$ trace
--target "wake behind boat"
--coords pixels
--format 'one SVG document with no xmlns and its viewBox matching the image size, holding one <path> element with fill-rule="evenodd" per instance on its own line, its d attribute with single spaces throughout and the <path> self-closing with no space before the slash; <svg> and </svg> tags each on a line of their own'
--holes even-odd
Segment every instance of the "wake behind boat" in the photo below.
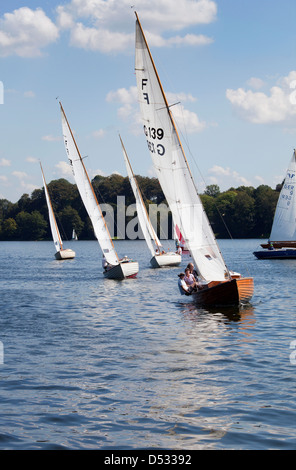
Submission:
<svg viewBox="0 0 296 470">
<path fill-rule="evenodd" d="M 239 274 L 233 278 L 225 263 L 199 197 L 176 127 L 141 25 L 136 12 L 136 49 L 135 66 L 139 101 L 144 127 L 144 132 L 156 173 L 172 214 L 174 222 L 179 228 L 185 240 L 186 245 L 190 252 L 197 270 L 201 288 L 196 292 L 192 294 L 197 302 L 206 305 L 237 305 L 250 300 L 253 294 L 253 278 L 242 278 Z"/>
<path fill-rule="evenodd" d="M 286 176 L 278 200 L 275 213 L 269 241 L 266 243 L 261 245 L 264 250 L 254 252 L 253 254 L 259 259 L 296 259 L 296 198 L 295 194 L 296 184 L 295 178 L 296 170 L 296 150 L 294 149 L 293 155 L 287 170 Z"/>
<path fill-rule="evenodd" d="M 104 276 L 111 279 L 121 279 L 133 277 L 137 275 L 139 268 L 138 262 L 127 259 L 119 259 L 100 207 L 80 153 L 64 111 L 61 103 L 59 103 L 61 111 L 63 135 L 67 155 L 72 169 L 76 184 L 85 207 L 93 226 L 94 232 L 102 250 L 105 259 Z"/>
<path fill-rule="evenodd" d="M 72 259 L 75 257 L 75 253 L 72 249 L 64 249 L 62 240 L 57 224 L 52 205 L 45 178 L 42 166 L 40 161 L 40 165 L 45 193 L 48 210 L 49 216 L 50 226 L 55 248 L 56 248 L 55 258 L 58 260 Z"/>
<path fill-rule="evenodd" d="M 150 263 L 153 268 L 179 266 L 182 260 L 181 255 L 173 252 L 165 252 L 159 239 L 153 227 L 145 206 L 144 202 L 138 183 L 134 174 L 123 142 L 119 135 L 121 142 L 124 158 L 129 179 L 136 200 L 136 204 L 138 219 L 148 247 L 152 256 Z"/>
</svg>

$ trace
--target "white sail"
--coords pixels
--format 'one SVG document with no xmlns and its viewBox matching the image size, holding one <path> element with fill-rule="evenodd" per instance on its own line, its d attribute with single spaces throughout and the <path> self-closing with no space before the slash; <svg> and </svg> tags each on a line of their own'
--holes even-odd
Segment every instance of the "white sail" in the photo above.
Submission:
<svg viewBox="0 0 296 470">
<path fill-rule="evenodd" d="M 108 263 L 112 265 L 116 265 L 120 263 L 112 241 L 112 240 L 102 213 L 82 159 L 66 117 L 61 103 L 60 103 L 62 119 L 62 125 L 64 141 L 68 158 L 71 165 L 74 177 L 81 197 L 88 214 L 91 220 L 94 230 L 97 239 Z"/>
<path fill-rule="evenodd" d="M 175 126 L 174 121 L 163 90 L 140 23 L 137 16 L 136 27 L 136 49 L 135 66 L 138 91 L 138 95 L 147 143 L 159 181 L 172 213 L 174 221 L 178 226 L 184 237 L 189 250 L 201 277 L 208 281 L 221 281 L 230 275 L 223 259 L 199 197 Z"/>
<path fill-rule="evenodd" d="M 51 202 L 49 194 L 42 167 L 41 162 L 40 164 L 41 170 L 44 188 L 48 209 L 50 225 L 55 248 L 57 252 L 64 249 L 63 248 L 62 241 L 56 221 Z"/>
<path fill-rule="evenodd" d="M 148 215 L 141 193 L 137 182 L 130 163 L 126 150 L 120 136 L 120 139 L 123 151 L 124 159 L 126 166 L 127 172 L 129 179 L 136 201 L 136 206 L 138 218 L 141 228 L 147 244 L 152 256 L 154 256 L 156 249 L 160 250 L 161 244 L 155 232 Z M 155 248 L 153 245 L 152 240 L 155 242 Z"/>
<path fill-rule="evenodd" d="M 77 241 L 78 239 L 77 235 L 75 231 L 75 229 L 73 229 L 72 232 L 72 240 L 73 240 Z"/>
<path fill-rule="evenodd" d="M 280 193 L 276 209 L 272 228 L 270 236 L 271 241 L 296 241 L 296 151 L 294 150 L 292 159 L 291 160 L 286 175 L 282 189 Z"/>
</svg>

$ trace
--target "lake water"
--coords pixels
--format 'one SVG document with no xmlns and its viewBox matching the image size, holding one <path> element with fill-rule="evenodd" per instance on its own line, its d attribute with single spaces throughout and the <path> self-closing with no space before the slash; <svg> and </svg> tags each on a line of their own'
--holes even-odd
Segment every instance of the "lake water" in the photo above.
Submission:
<svg viewBox="0 0 296 470">
<path fill-rule="evenodd" d="M 102 278 L 101 253 L 97 241 L 68 242 L 67 246 L 77 251 L 75 260 L 55 261 L 53 242 L 0 242 L 0 340 L 4 354 L 0 366 L 0 449 L 99 449 L 103 450 L 158 449 L 295 449 L 296 445 L 296 349 L 296 260 L 257 260 L 252 253 L 260 245 L 258 240 L 220 240 L 219 244 L 229 268 L 254 277 L 255 293 L 251 304 L 241 310 L 207 310 L 195 307 L 189 298 L 181 297 L 177 288 L 177 275 L 189 261 L 185 257 L 181 267 L 155 270 L 150 268 L 148 251 L 143 241 L 116 241 L 115 245 L 120 256 L 128 255 L 139 261 L 140 269 L 137 279 L 115 281 Z"/>
</svg>

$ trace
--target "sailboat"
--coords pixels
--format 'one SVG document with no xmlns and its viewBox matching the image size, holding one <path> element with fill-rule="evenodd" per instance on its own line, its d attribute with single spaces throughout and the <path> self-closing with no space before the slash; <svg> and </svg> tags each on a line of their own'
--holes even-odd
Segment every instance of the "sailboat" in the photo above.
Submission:
<svg viewBox="0 0 296 470">
<path fill-rule="evenodd" d="M 259 259 L 291 259 L 296 258 L 296 175 L 296 150 L 294 149 L 292 158 L 289 164 L 284 182 L 279 197 L 277 204 L 269 240 L 267 243 L 261 245 L 264 250 L 254 252 L 254 255 Z"/>
<path fill-rule="evenodd" d="M 176 126 L 161 83 L 138 16 L 136 12 L 136 44 L 135 67 L 137 83 L 138 95 L 146 140 L 159 181 L 173 216 L 174 223 L 178 225 L 190 252 L 199 278 L 199 291 L 191 294 L 196 303 L 206 305 L 238 305 L 251 299 L 254 287 L 253 278 L 244 278 L 239 274 L 230 272 L 225 263 L 200 199 L 181 143 Z"/>
<path fill-rule="evenodd" d="M 179 229 L 178 225 L 175 225 L 175 231 L 177 239 L 176 240 L 178 245 L 182 250 L 182 254 L 190 254 L 190 253 L 186 245 L 185 240 L 182 234 Z"/>
<path fill-rule="evenodd" d="M 131 164 L 121 137 L 119 136 L 121 143 L 128 176 L 136 200 L 136 204 L 138 219 L 147 244 L 152 256 L 150 263 L 153 268 L 176 266 L 180 265 L 182 260 L 181 255 L 173 252 L 165 252 L 161 243 L 153 227 L 146 209 L 140 189 L 137 181 L 132 169 Z"/>
<path fill-rule="evenodd" d="M 72 239 L 73 241 L 77 241 L 78 239 L 78 237 L 74 228 L 73 227 L 72 234 Z"/>
<path fill-rule="evenodd" d="M 63 108 L 60 101 L 60 105 L 62 120 L 62 127 L 64 140 L 66 151 L 73 173 L 77 187 L 87 212 L 91 220 L 95 234 L 103 253 L 104 275 L 107 278 L 120 280 L 126 278 L 134 277 L 137 275 L 139 268 L 138 262 L 130 260 L 126 257 L 119 259 L 100 207 L 86 169 Z"/>
<path fill-rule="evenodd" d="M 47 186 L 42 166 L 40 161 L 41 170 L 46 200 L 48 209 L 50 225 L 53 239 L 56 250 L 55 257 L 57 260 L 72 259 L 75 257 L 75 252 L 70 249 L 64 249 L 63 244 L 57 224 L 52 205 Z"/>
</svg>

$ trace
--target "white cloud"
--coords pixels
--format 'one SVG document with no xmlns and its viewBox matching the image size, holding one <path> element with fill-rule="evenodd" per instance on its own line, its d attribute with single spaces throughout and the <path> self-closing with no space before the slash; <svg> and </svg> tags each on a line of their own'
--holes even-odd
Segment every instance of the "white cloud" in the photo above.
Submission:
<svg viewBox="0 0 296 470">
<path fill-rule="evenodd" d="M 71 179 L 71 181 L 74 181 L 74 179 L 71 167 L 67 162 L 61 161 L 55 165 L 55 169 L 56 167 L 58 171 L 57 173 L 61 179 L 61 177 L 63 177 Z"/>
<path fill-rule="evenodd" d="M 89 169 L 88 172 L 91 180 L 96 176 L 98 175 L 103 176 L 107 176 L 103 171 L 99 169 L 95 170 Z"/>
<path fill-rule="evenodd" d="M 295 88 L 293 92 L 293 83 L 295 80 L 295 87 L 296 85 L 296 71 L 291 71 L 288 76 L 280 79 L 277 84 L 270 89 L 270 94 L 268 95 L 262 92 L 255 92 L 241 88 L 236 90 L 228 89 L 226 92 L 226 96 L 232 104 L 234 110 L 244 119 L 254 123 L 274 123 L 287 121 L 296 116 L 296 102 L 293 103 L 293 93 L 295 94 Z"/>
<path fill-rule="evenodd" d="M 247 85 L 254 89 L 258 90 L 264 86 L 265 82 L 259 78 L 253 77 L 252 77 L 247 81 Z"/>
<path fill-rule="evenodd" d="M 5 13 L 0 20 L 0 56 L 17 55 L 23 57 L 37 57 L 42 55 L 41 49 L 53 42 L 57 40 L 59 34 L 58 29 L 55 25 L 40 8 L 33 10 L 27 7 L 22 7 L 10 13 Z"/>
<path fill-rule="evenodd" d="M 11 165 L 11 161 L 4 158 L 3 157 L 0 161 L 0 166 L 9 166 Z"/>
<path fill-rule="evenodd" d="M 0 180 L 3 182 L 7 182 L 8 180 L 7 176 L 1 175 L 0 176 Z"/>
<path fill-rule="evenodd" d="M 101 129 L 94 131 L 92 134 L 93 137 L 97 139 L 101 139 L 102 138 L 106 135 L 106 131 L 104 129 Z"/>
<path fill-rule="evenodd" d="M 260 176 L 255 176 L 255 180 L 258 181 L 258 182 L 260 185 L 265 183 L 264 179 Z"/>
<path fill-rule="evenodd" d="M 116 8 L 114 8 L 114 0 L 72 0 L 67 4 L 57 7 L 57 23 L 61 29 L 70 30 L 70 44 L 76 47 L 108 53 L 126 50 L 131 50 L 134 46 L 134 30 L 131 30 L 132 18 L 131 4 L 129 0 L 122 0 L 116 3 Z M 169 37 L 163 33 L 179 31 L 202 24 L 207 24 L 216 20 L 217 6 L 214 0 L 180 0 L 176 1 L 168 0 L 139 0 L 136 6 L 147 35 L 150 46 L 166 46 L 179 45 L 200 46 L 210 44 L 213 40 L 203 35 L 187 34 L 183 37 L 179 35 Z"/>
<path fill-rule="evenodd" d="M 43 135 L 42 140 L 50 142 L 60 141 L 62 138 L 58 136 L 47 135 L 45 136 L 44 137 Z"/>
<path fill-rule="evenodd" d="M 215 164 L 208 172 L 210 176 L 209 175 L 208 181 L 212 184 L 216 184 L 219 186 L 228 188 L 236 186 L 252 186 L 251 182 L 237 172 L 228 168 L 224 168 Z"/>
<path fill-rule="evenodd" d="M 109 92 L 106 98 L 106 102 L 114 102 L 122 105 L 118 108 L 118 117 L 123 120 L 130 121 L 133 133 L 138 133 L 142 125 L 142 122 L 139 110 L 137 92 L 137 87 L 131 86 L 129 89 L 121 88 L 115 91 Z M 193 102 L 197 100 L 190 94 L 182 93 L 177 94 L 168 92 L 166 94 L 169 104 L 175 106 L 171 106 L 172 113 L 178 126 L 182 132 L 191 133 L 201 132 L 206 126 L 206 122 L 200 120 L 197 114 L 187 109 L 179 102 Z"/>
<path fill-rule="evenodd" d="M 24 92 L 24 97 L 27 98 L 33 98 L 35 97 L 35 93 L 32 91 L 28 91 Z"/>
<path fill-rule="evenodd" d="M 12 172 L 12 175 L 18 178 L 19 179 L 23 179 L 28 177 L 28 174 L 24 172 L 19 171 L 16 171 Z"/>
<path fill-rule="evenodd" d="M 20 171 L 15 171 L 11 174 L 19 180 L 18 187 L 22 189 L 22 191 L 27 192 L 25 193 L 30 193 L 36 189 L 40 187 L 40 186 L 31 183 L 27 181 L 30 177 L 27 173 Z"/>
<path fill-rule="evenodd" d="M 34 157 L 29 156 L 29 157 L 26 158 L 26 161 L 30 163 L 38 163 L 38 159 Z"/>
</svg>

